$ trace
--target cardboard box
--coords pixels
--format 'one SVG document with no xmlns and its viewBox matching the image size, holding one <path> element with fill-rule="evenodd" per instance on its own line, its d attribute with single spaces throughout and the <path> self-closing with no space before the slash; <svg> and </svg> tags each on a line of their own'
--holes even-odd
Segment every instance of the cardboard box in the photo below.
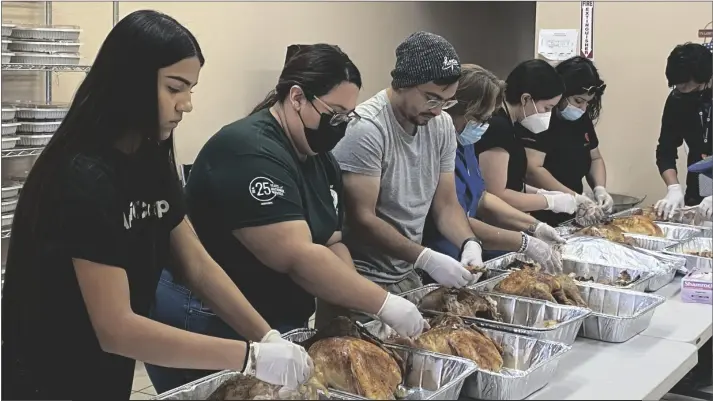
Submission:
<svg viewBox="0 0 713 401">
<path fill-rule="evenodd" d="M 681 298 L 683 302 L 713 304 L 713 269 L 709 266 L 697 268 L 688 273 L 682 280 L 681 285 Z"/>
</svg>

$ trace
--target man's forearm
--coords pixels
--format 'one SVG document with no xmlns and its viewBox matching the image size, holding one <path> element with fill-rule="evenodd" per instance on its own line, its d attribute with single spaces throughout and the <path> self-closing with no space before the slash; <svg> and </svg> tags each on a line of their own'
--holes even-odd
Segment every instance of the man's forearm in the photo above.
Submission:
<svg viewBox="0 0 713 401">
<path fill-rule="evenodd" d="M 553 177 L 551 173 L 545 167 L 539 166 L 541 167 L 528 167 L 527 178 L 528 183 L 540 188 L 551 191 L 558 191 L 570 194 L 576 194 L 575 192 L 568 188 Z"/>
<path fill-rule="evenodd" d="M 390 224 L 374 215 L 362 219 L 360 222 L 354 222 L 356 231 L 359 231 L 355 234 L 361 237 L 363 241 L 367 241 L 370 245 L 374 246 L 387 255 L 413 264 L 424 249 L 423 246 L 407 238 L 399 232 Z"/>
<path fill-rule="evenodd" d="M 294 257 L 294 262 L 289 271 L 290 277 L 299 285 L 311 294 L 334 305 L 372 314 L 377 314 L 386 298 L 387 293 L 379 286 L 358 274 L 355 270 L 350 268 L 331 250 L 321 245 L 313 244 L 307 244 Z"/>
<path fill-rule="evenodd" d="M 678 176 L 677 175 L 677 171 L 674 169 L 669 169 L 660 174 L 663 180 L 667 186 L 678 184 L 679 184 Z"/>
<path fill-rule="evenodd" d="M 527 231 L 532 225 L 538 223 L 535 218 L 528 214 L 516 209 L 495 195 L 485 192 L 482 197 L 478 209 L 478 215 L 482 217 L 483 221 L 501 228 L 519 231 Z"/>
<path fill-rule="evenodd" d="M 453 244 L 459 247 L 469 238 L 473 237 L 474 233 L 469 223 L 468 218 L 460 204 L 456 202 L 441 206 L 441 210 L 434 209 L 434 221 L 437 228 L 441 234 Z"/>
<path fill-rule="evenodd" d="M 484 249 L 493 250 L 514 252 L 520 249 L 522 242 L 522 234 L 518 232 L 501 229 L 482 222 L 475 219 L 469 218 L 470 227 L 475 234 L 483 243 Z"/>
<path fill-rule="evenodd" d="M 587 177 L 588 183 L 592 189 L 599 186 L 606 187 L 606 169 L 605 164 L 603 159 L 594 159 L 591 164 L 589 173 Z"/>
<path fill-rule="evenodd" d="M 201 300 L 209 306 L 211 310 L 230 326 L 239 334 L 251 341 L 260 341 L 270 329 L 269 325 L 247 300 L 229 276 L 212 260 L 206 261 L 199 269 L 187 269 L 192 272 L 201 272 L 197 274 L 186 274 L 187 286 L 199 296 Z"/>
</svg>

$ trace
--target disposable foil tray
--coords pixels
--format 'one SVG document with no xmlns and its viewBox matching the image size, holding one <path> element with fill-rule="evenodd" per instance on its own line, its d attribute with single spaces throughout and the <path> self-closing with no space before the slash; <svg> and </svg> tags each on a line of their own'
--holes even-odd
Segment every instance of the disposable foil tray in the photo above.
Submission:
<svg viewBox="0 0 713 401">
<path fill-rule="evenodd" d="M 69 109 L 69 105 L 65 104 L 23 104 L 17 104 L 16 118 L 19 120 L 27 120 L 31 121 L 36 120 L 60 120 L 65 117 Z"/>
<path fill-rule="evenodd" d="M 20 125 L 20 123 L 2 123 L 1 128 L 1 133 L 3 136 L 8 135 L 14 135 L 17 131 Z M 3 115 L 5 112 L 3 108 Z"/>
<path fill-rule="evenodd" d="M 539 339 L 558 342 L 571 345 L 574 341 L 584 318 L 591 312 L 584 308 L 554 304 L 543 301 L 514 296 L 513 295 L 494 294 L 487 294 L 496 302 L 498 311 L 502 318 L 502 322 L 477 317 L 461 316 L 464 321 L 475 324 L 481 327 L 499 330 L 527 336 Z M 418 305 L 423 297 L 432 291 L 437 289 L 441 286 L 437 284 L 432 284 L 402 293 L 401 296 Z M 436 311 L 422 310 L 427 314 L 437 315 L 441 313 Z M 474 287 L 482 286 L 490 280 L 479 283 L 475 284 Z M 497 277 L 491 280 L 497 280 Z"/>
<path fill-rule="evenodd" d="M 580 294 L 592 312 L 584 321 L 578 336 L 602 341 L 619 343 L 627 341 L 647 328 L 653 315 L 655 308 L 665 302 L 665 298 L 658 295 L 620 289 L 602 285 L 577 283 Z M 496 285 L 508 276 L 501 276 L 476 285 L 482 291 L 497 292 Z"/>
<path fill-rule="evenodd" d="M 11 213 L 7 213 L 9 214 L 2 214 L 0 217 L 0 226 L 4 228 L 9 227 L 12 225 L 13 217 L 15 216 Z"/>
<path fill-rule="evenodd" d="M 710 236 L 710 234 L 706 235 L 706 233 L 711 233 L 711 228 L 701 225 L 694 224 L 694 220 L 693 222 L 692 219 L 688 219 L 685 221 L 677 221 L 673 222 L 663 221 L 657 222 L 657 224 L 662 223 L 672 225 L 678 225 L 697 229 L 703 231 L 703 232 L 696 233 L 696 236 Z M 612 215 L 612 217 L 626 217 L 641 214 L 643 210 L 640 208 L 633 208 Z"/>
<path fill-rule="evenodd" d="M 12 61 L 12 57 L 16 54 L 8 52 L 2 52 L 0 56 L 1 56 L 1 63 L 3 64 L 7 64 L 11 62 Z"/>
<path fill-rule="evenodd" d="M 205 400 L 224 383 L 234 378 L 243 376 L 240 373 L 228 370 L 215 373 L 174 389 L 158 395 L 152 399 L 159 400 Z M 327 398 L 320 395 L 320 399 L 339 400 L 348 400 L 361 399 L 344 393 L 330 391 L 330 396 Z"/>
<path fill-rule="evenodd" d="M 11 24 L 7 24 L 3 23 L 1 26 L 1 35 L 3 38 L 12 36 L 11 35 L 13 30 L 16 26 L 17 25 Z"/>
<path fill-rule="evenodd" d="M 7 105 L 3 105 L 1 109 L 1 118 L 3 122 L 12 121 L 15 117 L 17 109 L 15 107 Z"/>
<path fill-rule="evenodd" d="M 406 369 L 403 386 L 408 390 L 406 400 L 458 400 L 464 381 L 477 370 L 476 363 L 466 359 L 387 343 L 386 347 L 396 352 L 405 361 Z M 298 343 L 306 340 L 316 334 L 316 330 L 308 329 L 298 329 L 285 333 L 282 337 L 287 340 Z M 367 399 L 352 394 L 350 399 Z M 342 392 L 330 389 L 330 393 L 338 394 Z"/>
<path fill-rule="evenodd" d="M 9 45 L 11 42 L 10 40 L 2 39 L 1 42 L 1 50 L 2 52 L 6 52 L 8 49 Z"/>
<path fill-rule="evenodd" d="M 20 121 L 20 126 L 18 130 L 23 133 L 54 133 L 61 124 L 61 121 L 48 121 L 36 122 Z"/>
<path fill-rule="evenodd" d="M 35 147 L 39 147 L 47 145 L 53 136 L 52 134 L 46 135 L 25 135 L 21 134 L 17 136 L 20 138 L 19 145 L 22 146 Z"/>
<path fill-rule="evenodd" d="M 1 202 L 1 213 L 5 214 L 6 213 L 14 212 L 15 209 L 17 205 L 18 200 L 19 199 L 16 198 L 12 199 L 3 199 Z"/>
<path fill-rule="evenodd" d="M 15 148 L 20 138 L 16 136 L 3 136 L 1 140 L 1 149 L 4 150 L 9 150 Z"/>
<path fill-rule="evenodd" d="M 687 252 L 713 251 L 713 239 L 709 238 L 698 237 L 666 248 L 664 252 L 670 254 L 684 257 L 686 260 L 686 269 L 690 271 L 697 268 L 713 267 L 713 259 L 689 254 Z"/>
<path fill-rule="evenodd" d="M 497 373 L 480 368 L 473 374 L 466 379 L 460 394 L 470 398 L 486 400 L 522 400 L 548 384 L 556 372 L 561 356 L 569 351 L 571 347 L 561 343 L 536 339 L 511 333 L 482 328 L 483 332 L 504 350 L 503 369 Z M 381 329 L 382 321 L 375 320 L 364 325 L 375 336 L 388 332 Z"/>
<path fill-rule="evenodd" d="M 681 241 L 671 239 L 654 237 L 636 234 L 624 234 L 625 237 L 633 239 L 635 243 L 635 246 L 641 248 L 653 251 L 663 251 L 667 247 L 674 245 Z"/>
<path fill-rule="evenodd" d="M 35 25 L 23 25 L 14 27 L 10 36 L 13 38 L 31 40 L 74 41 L 78 40 L 81 30 L 78 26 L 58 25 L 51 26 Z"/>
<path fill-rule="evenodd" d="M 81 43 L 77 42 L 59 41 L 27 41 L 16 40 L 9 42 L 7 47 L 14 52 L 25 52 L 46 53 L 50 54 L 59 53 L 78 53 Z"/>
<path fill-rule="evenodd" d="M 673 223 L 655 222 L 661 228 L 664 233 L 664 238 L 675 240 L 682 241 L 699 236 L 701 234 L 702 228 L 683 224 Z"/>
<path fill-rule="evenodd" d="M 14 53 L 10 61 L 17 64 L 40 65 L 78 65 L 80 60 L 79 54 L 75 53 L 64 53 L 48 54 L 24 52 L 22 53 Z"/>
<path fill-rule="evenodd" d="M 22 187 L 22 183 L 15 181 L 6 181 L 2 183 L 2 190 L 1 192 L 3 200 L 15 197 L 19 194 L 19 192 Z"/>
</svg>

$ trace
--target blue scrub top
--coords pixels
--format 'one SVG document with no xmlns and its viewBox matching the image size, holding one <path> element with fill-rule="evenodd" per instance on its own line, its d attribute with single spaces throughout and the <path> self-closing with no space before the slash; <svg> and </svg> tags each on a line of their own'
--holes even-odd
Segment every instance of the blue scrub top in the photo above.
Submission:
<svg viewBox="0 0 713 401">
<path fill-rule="evenodd" d="M 710 178 L 713 178 L 713 156 L 710 156 L 698 162 L 693 164 L 688 167 L 688 171 L 690 172 L 703 174 Z"/>
<path fill-rule="evenodd" d="M 473 145 L 463 146 L 459 145 L 456 153 L 455 170 L 455 178 L 456 190 L 459 202 L 470 218 L 475 218 L 479 202 L 485 190 L 485 183 L 482 177 L 477 158 L 474 151 Z M 434 235 L 429 235 L 424 238 L 424 245 L 438 252 L 448 255 L 458 260 L 460 249 L 460 244 L 457 246 L 453 244 L 444 237 L 433 227 Z"/>
</svg>

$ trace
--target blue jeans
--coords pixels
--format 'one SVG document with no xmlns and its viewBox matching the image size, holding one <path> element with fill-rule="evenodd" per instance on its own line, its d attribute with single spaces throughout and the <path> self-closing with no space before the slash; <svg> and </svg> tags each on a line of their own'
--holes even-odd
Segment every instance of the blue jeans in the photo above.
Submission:
<svg viewBox="0 0 713 401">
<path fill-rule="evenodd" d="M 504 251 L 484 250 L 482 253 L 484 263 L 485 262 L 504 255 L 510 252 Z"/>
<path fill-rule="evenodd" d="M 216 315 L 199 299 L 188 289 L 174 282 L 171 273 L 164 268 L 157 289 L 154 304 L 150 313 L 150 318 L 161 323 L 192 332 L 222 338 L 244 341 L 242 337 Z M 216 372 L 213 371 L 169 368 L 146 364 L 146 370 L 158 394 L 168 391 Z M 282 333 L 301 327 L 287 326 L 272 327 Z M 302 327 L 307 327 L 307 323 Z"/>
</svg>

